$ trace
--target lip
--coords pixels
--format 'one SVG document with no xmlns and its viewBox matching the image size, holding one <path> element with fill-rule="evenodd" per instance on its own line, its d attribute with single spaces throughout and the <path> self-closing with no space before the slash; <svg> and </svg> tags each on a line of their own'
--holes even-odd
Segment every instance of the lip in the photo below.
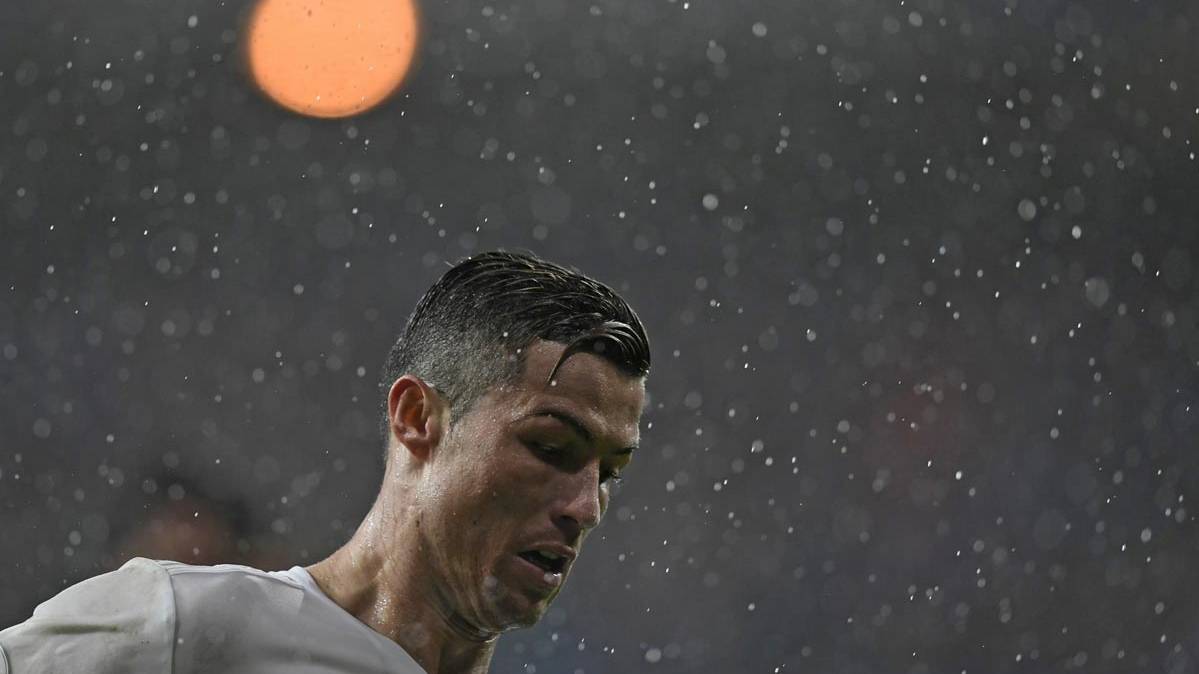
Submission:
<svg viewBox="0 0 1199 674">
<path fill-rule="evenodd" d="M 565 559 L 563 567 L 563 573 L 567 572 L 577 555 L 577 553 L 574 548 L 560 543 L 550 542 L 529 545 L 521 550 L 534 550 L 552 553 Z"/>
<path fill-rule="evenodd" d="M 566 569 L 558 573 L 547 572 L 519 555 L 514 554 L 520 576 L 536 587 L 546 590 L 553 590 L 559 588 L 563 583 Z"/>
</svg>

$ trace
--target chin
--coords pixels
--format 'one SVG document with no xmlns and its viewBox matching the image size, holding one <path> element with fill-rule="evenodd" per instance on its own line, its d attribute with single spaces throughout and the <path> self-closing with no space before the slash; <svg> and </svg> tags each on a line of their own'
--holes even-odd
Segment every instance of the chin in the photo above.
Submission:
<svg viewBox="0 0 1199 674">
<path fill-rule="evenodd" d="M 538 602 L 526 605 L 509 614 L 510 620 L 516 627 L 522 628 L 526 628 L 534 626 L 543 618 L 549 607 L 551 599 L 546 599 Z"/>
<path fill-rule="evenodd" d="M 516 595 L 503 598 L 495 608 L 495 612 L 502 626 L 502 631 L 534 627 L 544 616 L 553 600 L 553 596 L 537 600 L 525 595 Z"/>
</svg>

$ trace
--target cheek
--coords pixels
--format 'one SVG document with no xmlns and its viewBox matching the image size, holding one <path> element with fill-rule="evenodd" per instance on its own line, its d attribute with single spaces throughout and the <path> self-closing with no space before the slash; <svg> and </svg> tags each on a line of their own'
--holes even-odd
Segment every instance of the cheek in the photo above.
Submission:
<svg viewBox="0 0 1199 674">
<path fill-rule="evenodd" d="M 553 467 L 533 456 L 523 455 L 519 452 L 513 452 L 510 459 L 495 467 L 491 478 L 496 499 L 502 499 L 506 505 L 518 508 L 531 502 L 550 485 L 555 478 L 556 472 Z"/>
<path fill-rule="evenodd" d="M 510 546 L 513 533 L 517 531 L 527 516 L 530 491 L 535 482 L 519 478 L 511 472 L 485 469 L 462 476 L 475 485 L 461 494 L 449 518 L 450 534 L 460 538 L 470 557 L 502 547 Z"/>
<path fill-rule="evenodd" d="M 445 534 L 458 539 L 453 547 L 470 559 L 493 563 L 496 552 L 507 550 L 517 543 L 522 535 L 528 536 L 536 513 L 544 509 L 542 502 L 552 486 L 556 471 L 532 457 L 523 456 L 514 449 L 507 460 L 467 463 L 461 466 L 457 474 L 458 488 L 452 497 L 446 500 Z"/>
</svg>

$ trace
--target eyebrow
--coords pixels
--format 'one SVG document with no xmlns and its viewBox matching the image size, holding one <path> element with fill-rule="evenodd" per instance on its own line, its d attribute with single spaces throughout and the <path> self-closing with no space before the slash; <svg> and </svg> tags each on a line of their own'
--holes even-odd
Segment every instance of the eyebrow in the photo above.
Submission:
<svg viewBox="0 0 1199 674">
<path fill-rule="evenodd" d="M 553 409 L 544 408 L 533 411 L 521 418 L 528 418 L 540 416 L 546 416 L 555 419 L 571 428 L 587 442 L 593 442 L 594 437 L 584 423 L 571 414 L 561 411 Z M 637 445 L 632 445 L 614 451 L 613 454 L 622 455 L 630 454 L 639 448 Z"/>
</svg>

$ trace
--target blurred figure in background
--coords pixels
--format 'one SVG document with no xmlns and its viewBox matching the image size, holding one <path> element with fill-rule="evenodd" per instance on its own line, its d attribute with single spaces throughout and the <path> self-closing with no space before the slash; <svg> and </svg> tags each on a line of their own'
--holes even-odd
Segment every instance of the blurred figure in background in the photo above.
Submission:
<svg viewBox="0 0 1199 674">
<path fill-rule="evenodd" d="M 281 549 L 253 530 L 250 515 L 243 501 L 213 498 L 194 481 L 178 474 L 165 473 L 143 480 L 141 491 L 143 498 L 140 516 L 129 516 L 132 526 L 125 532 L 115 532 L 113 552 L 103 560 L 104 567 L 111 570 L 136 557 L 163 560 L 172 560 L 201 565 L 232 563 L 268 569 L 281 568 L 287 565 L 286 555 Z"/>
</svg>

